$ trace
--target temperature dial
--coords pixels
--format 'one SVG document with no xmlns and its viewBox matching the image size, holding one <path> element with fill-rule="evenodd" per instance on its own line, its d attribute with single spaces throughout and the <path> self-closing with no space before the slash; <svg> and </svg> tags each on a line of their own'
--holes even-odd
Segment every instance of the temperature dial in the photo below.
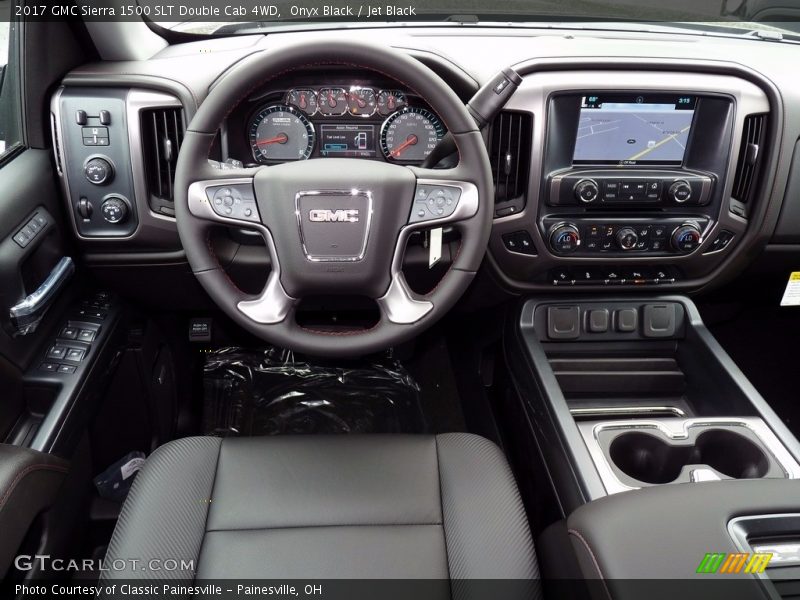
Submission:
<svg viewBox="0 0 800 600">
<path fill-rule="evenodd" d="M 671 238 L 671 243 L 674 249 L 681 253 L 689 253 L 698 247 L 701 241 L 701 232 L 697 225 L 690 223 L 686 223 L 676 228 L 673 232 Z"/>
<path fill-rule="evenodd" d="M 563 223 L 553 227 L 550 236 L 550 243 L 551 247 L 556 253 L 563 254 L 568 254 L 577 250 L 580 243 L 580 235 L 579 231 L 575 225 L 567 223 Z"/>
<path fill-rule="evenodd" d="M 102 202 L 101 209 L 101 213 L 104 219 L 109 223 L 116 224 L 124 221 L 128 214 L 128 206 L 126 202 L 120 198 L 116 197 L 109 197 Z"/>
<path fill-rule="evenodd" d="M 88 181 L 96 185 L 103 185 L 108 183 L 113 179 L 114 173 L 113 165 L 107 158 L 96 157 L 88 160 L 84 166 L 84 175 Z"/>
</svg>

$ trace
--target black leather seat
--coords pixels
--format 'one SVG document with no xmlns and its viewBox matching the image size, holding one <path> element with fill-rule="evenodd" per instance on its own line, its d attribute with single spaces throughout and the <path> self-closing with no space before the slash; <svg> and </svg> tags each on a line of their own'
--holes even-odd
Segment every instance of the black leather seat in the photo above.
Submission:
<svg viewBox="0 0 800 600">
<path fill-rule="evenodd" d="M 121 513 L 105 562 L 121 559 L 193 561 L 193 568 L 170 571 L 124 570 L 104 571 L 103 579 L 167 578 L 188 580 L 225 579 L 357 578 L 430 579 L 533 579 L 539 576 L 528 524 L 512 475 L 503 454 L 493 443 L 472 434 L 450 434 L 434 436 L 324 436 L 233 438 L 194 437 L 171 442 L 154 451 L 136 480 Z"/>
</svg>

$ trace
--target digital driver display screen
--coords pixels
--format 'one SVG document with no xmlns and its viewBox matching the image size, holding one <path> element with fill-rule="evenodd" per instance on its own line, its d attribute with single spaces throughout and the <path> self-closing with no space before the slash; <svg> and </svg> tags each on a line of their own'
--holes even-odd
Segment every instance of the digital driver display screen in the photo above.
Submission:
<svg viewBox="0 0 800 600">
<path fill-rule="evenodd" d="M 697 101 L 696 97 L 664 94 L 632 95 L 607 94 L 581 96 L 580 113 L 572 164 L 611 165 L 682 165 L 691 129 Z"/>
<path fill-rule="evenodd" d="M 321 124 L 320 129 L 319 146 L 321 155 L 328 157 L 346 157 L 371 158 L 376 156 L 376 137 L 374 124 Z"/>
</svg>

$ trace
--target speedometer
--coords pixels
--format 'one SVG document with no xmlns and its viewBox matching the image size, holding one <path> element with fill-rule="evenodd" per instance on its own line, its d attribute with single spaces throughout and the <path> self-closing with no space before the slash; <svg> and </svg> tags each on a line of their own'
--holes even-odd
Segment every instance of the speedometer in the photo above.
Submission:
<svg viewBox="0 0 800 600">
<path fill-rule="evenodd" d="M 307 118 L 298 110 L 291 106 L 279 104 L 265 107 L 254 116 L 249 127 L 249 139 L 254 158 L 260 162 L 300 160 L 308 158 L 313 150 L 315 138 L 314 128 Z"/>
<path fill-rule="evenodd" d="M 381 147 L 386 159 L 395 161 L 421 162 L 429 155 L 444 135 L 444 127 L 440 119 L 428 110 L 420 108 L 405 108 L 386 119 L 381 129 Z"/>
</svg>

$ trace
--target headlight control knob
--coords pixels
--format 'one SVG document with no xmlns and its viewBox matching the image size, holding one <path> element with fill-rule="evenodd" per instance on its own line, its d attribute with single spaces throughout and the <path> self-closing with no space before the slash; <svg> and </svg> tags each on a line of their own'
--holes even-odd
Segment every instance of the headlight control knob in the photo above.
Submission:
<svg viewBox="0 0 800 600">
<path fill-rule="evenodd" d="M 127 203 L 123 199 L 111 196 L 104 200 L 101 206 L 101 214 L 106 221 L 112 224 L 116 224 L 125 220 L 129 211 Z"/>
</svg>

